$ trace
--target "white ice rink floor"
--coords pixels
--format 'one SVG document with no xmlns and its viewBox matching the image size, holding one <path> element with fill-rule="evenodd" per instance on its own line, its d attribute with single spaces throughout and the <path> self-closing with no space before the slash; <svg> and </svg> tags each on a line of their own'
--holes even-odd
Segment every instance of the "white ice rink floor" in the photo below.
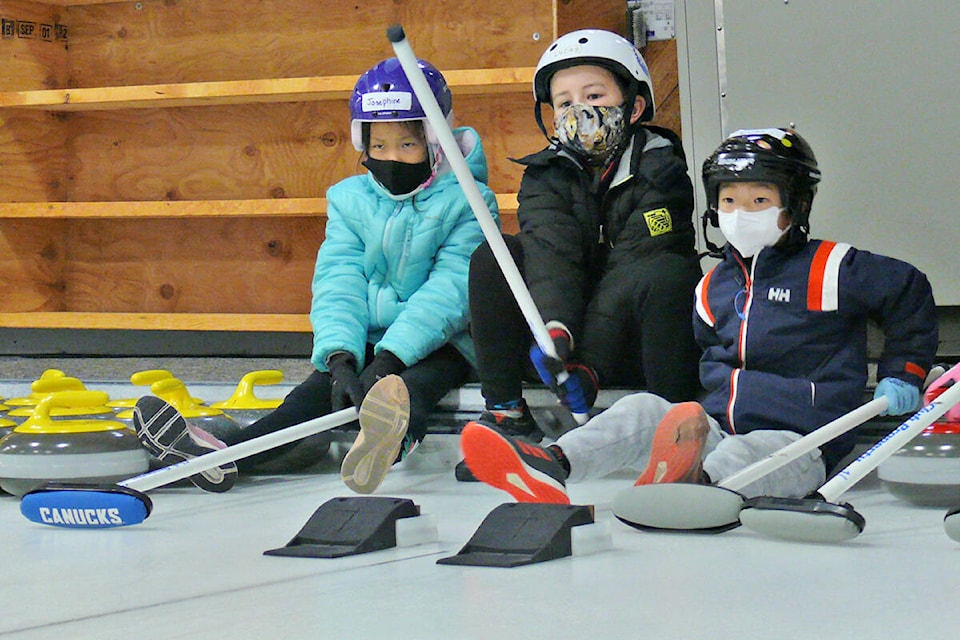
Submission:
<svg viewBox="0 0 960 640">
<path fill-rule="evenodd" d="M 32 523 L 20 515 L 18 498 L 0 494 L 0 529 L 4 537 L 0 599 L 0 637 L 90 639 L 258 638 L 533 639 L 633 638 L 696 639 L 954 639 L 960 626 L 960 546 L 943 533 L 943 508 L 919 508 L 890 495 L 872 474 L 842 497 L 866 517 L 866 528 L 858 538 L 839 544 L 796 543 L 764 538 L 743 528 L 716 535 L 652 533 L 631 529 L 613 518 L 609 503 L 635 476 L 626 473 L 569 487 L 573 502 L 596 506 L 595 541 L 610 540 L 608 549 L 511 569 L 438 565 L 436 560 L 456 554 L 475 532 L 487 514 L 510 497 L 485 485 L 456 483 L 451 468 L 457 457 L 455 436 L 435 436 L 408 460 L 394 468 L 376 495 L 412 499 L 426 519 L 436 523 L 437 541 L 337 559 L 266 557 L 262 552 L 286 545 L 319 506 L 334 497 L 351 495 L 331 463 L 325 472 L 308 475 L 243 477 L 227 494 L 209 494 L 185 484 L 151 491 L 154 511 L 141 525 L 105 530 L 60 529 Z"/>
<path fill-rule="evenodd" d="M 942 526 L 943 509 L 921 509 L 894 498 L 870 476 L 845 496 L 868 521 L 864 533 L 849 542 L 827 545 L 769 540 L 743 528 L 716 535 L 650 533 L 634 530 L 613 519 L 609 506 L 613 495 L 632 481 L 626 474 L 573 486 L 570 491 L 575 503 L 596 505 L 596 531 L 610 534 L 610 549 L 511 569 L 437 565 L 436 560 L 458 553 L 490 511 L 510 497 L 483 485 L 456 483 L 451 469 L 422 460 L 419 468 L 394 468 L 376 495 L 410 498 L 437 524 L 438 541 L 337 559 L 265 557 L 263 551 L 286 545 L 321 504 L 334 497 L 351 495 L 335 473 L 244 478 L 227 494 L 208 494 L 187 485 L 153 491 L 154 513 L 138 526 L 104 530 L 57 529 L 33 523 L 20 516 L 18 498 L 0 497 L 0 530 L 5 532 L 0 637 L 92 639 L 255 638 L 408 638 L 412 639 L 601 638 L 737 639 L 744 638 L 954 638 L 960 621 L 960 546 L 945 535 Z"/>
</svg>

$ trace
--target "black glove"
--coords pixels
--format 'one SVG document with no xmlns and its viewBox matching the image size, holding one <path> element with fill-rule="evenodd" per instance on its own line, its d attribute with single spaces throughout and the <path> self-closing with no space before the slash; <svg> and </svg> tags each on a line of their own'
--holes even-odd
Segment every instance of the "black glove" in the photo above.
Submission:
<svg viewBox="0 0 960 640">
<path fill-rule="evenodd" d="M 406 369 L 406 365 L 390 351 L 382 350 L 364 369 L 359 376 L 359 380 L 362 386 L 362 392 L 364 396 L 377 381 L 384 377 L 394 374 L 400 374 Z"/>
<path fill-rule="evenodd" d="M 327 361 L 328 370 L 333 380 L 331 390 L 331 405 L 333 411 L 338 411 L 352 405 L 359 408 L 365 394 L 363 386 L 357 374 L 357 367 L 356 360 L 352 354 L 345 352 L 337 352 L 330 356 Z"/>
</svg>

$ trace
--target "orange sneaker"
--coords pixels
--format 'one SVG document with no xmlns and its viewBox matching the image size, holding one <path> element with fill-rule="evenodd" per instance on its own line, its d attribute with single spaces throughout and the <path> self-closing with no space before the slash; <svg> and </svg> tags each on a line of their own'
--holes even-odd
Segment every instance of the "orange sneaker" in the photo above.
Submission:
<svg viewBox="0 0 960 640">
<path fill-rule="evenodd" d="M 702 450 L 710 429 L 706 414 L 700 404 L 695 402 L 687 402 L 676 405 L 666 414 L 657 427 L 653 440 L 650 459 L 647 467 L 634 485 L 642 485 L 664 483 L 705 483 L 701 458 Z"/>
<path fill-rule="evenodd" d="M 460 441 L 465 463 L 476 478 L 489 485 L 507 492 L 519 502 L 570 504 L 565 488 L 563 467 L 547 449 L 517 439 L 502 435 L 495 430 L 475 422 L 470 422 L 463 428 Z"/>
</svg>

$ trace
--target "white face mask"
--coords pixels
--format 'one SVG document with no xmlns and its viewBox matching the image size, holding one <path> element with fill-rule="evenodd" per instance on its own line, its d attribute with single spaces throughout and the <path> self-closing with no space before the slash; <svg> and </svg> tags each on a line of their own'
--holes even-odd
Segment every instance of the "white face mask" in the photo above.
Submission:
<svg viewBox="0 0 960 640">
<path fill-rule="evenodd" d="M 773 246 L 780 238 L 783 232 L 778 225 L 779 215 L 783 209 L 776 207 L 771 207 L 762 211 L 748 212 L 738 209 L 731 212 L 718 212 L 719 226 L 726 239 L 746 258 L 752 257 L 764 247 Z"/>
</svg>

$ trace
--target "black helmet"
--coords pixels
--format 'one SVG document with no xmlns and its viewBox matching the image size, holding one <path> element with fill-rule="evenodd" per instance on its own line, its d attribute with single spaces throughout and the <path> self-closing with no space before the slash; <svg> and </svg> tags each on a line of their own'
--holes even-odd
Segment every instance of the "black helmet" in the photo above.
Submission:
<svg viewBox="0 0 960 640">
<path fill-rule="evenodd" d="M 703 164 L 702 177 L 708 204 L 708 213 L 713 221 L 718 204 L 719 184 L 733 182 L 763 182 L 775 184 L 780 189 L 783 206 L 790 215 L 794 224 L 805 232 L 809 232 L 809 213 L 821 175 L 817 162 L 811 147 L 795 130 L 784 128 L 741 130 L 730 135 Z"/>
</svg>

